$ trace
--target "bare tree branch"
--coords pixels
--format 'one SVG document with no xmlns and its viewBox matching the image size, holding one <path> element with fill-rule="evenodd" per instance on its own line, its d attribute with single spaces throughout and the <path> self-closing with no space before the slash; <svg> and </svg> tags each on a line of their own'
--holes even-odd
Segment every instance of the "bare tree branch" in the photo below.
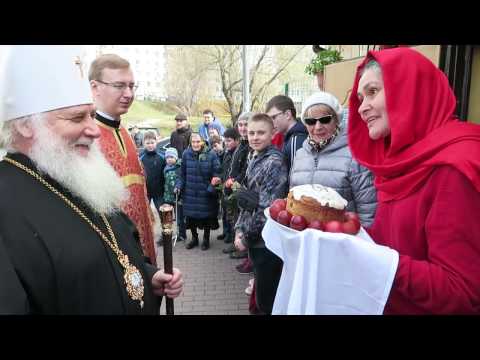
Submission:
<svg viewBox="0 0 480 360">
<path fill-rule="evenodd" d="M 277 71 L 271 76 L 269 80 L 264 83 L 259 89 L 254 96 L 252 100 L 252 109 L 254 104 L 257 102 L 260 95 L 266 88 L 267 87 L 278 77 L 293 60 L 298 54 L 305 46 L 304 46 L 296 50 L 294 54 L 289 57 L 285 63 L 281 65 Z"/>
<path fill-rule="evenodd" d="M 265 57 L 269 49 L 269 45 L 265 45 L 259 58 L 256 64 L 252 70 L 251 71 L 250 81 L 249 86 L 249 90 L 251 93 L 253 86 L 256 76 L 261 64 Z"/>
<path fill-rule="evenodd" d="M 221 91 L 225 100 L 225 105 L 234 122 L 243 109 L 242 84 L 243 78 L 241 56 L 241 45 L 195 45 L 179 47 L 174 54 L 176 58 L 172 60 L 170 66 L 178 70 L 171 72 L 169 84 L 169 95 L 173 92 L 178 98 L 177 104 L 183 103 L 191 112 L 199 100 L 200 94 L 206 93 L 205 87 L 212 82 L 205 82 L 213 76 L 218 77 Z M 272 46 L 266 45 L 261 47 L 250 70 L 250 78 L 248 87 L 252 95 L 251 109 L 257 106 L 259 102 L 263 100 L 272 84 L 294 59 L 305 46 L 296 49 L 286 60 L 280 61 L 280 65 L 275 70 L 265 65 Z"/>
</svg>

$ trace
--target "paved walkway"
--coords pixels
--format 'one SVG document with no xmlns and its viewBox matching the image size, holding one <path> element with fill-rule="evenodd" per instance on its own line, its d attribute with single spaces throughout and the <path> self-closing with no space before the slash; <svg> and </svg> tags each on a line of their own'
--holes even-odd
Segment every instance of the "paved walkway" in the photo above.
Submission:
<svg viewBox="0 0 480 360">
<path fill-rule="evenodd" d="M 173 250 L 173 264 L 183 272 L 185 284 L 183 294 L 175 299 L 174 306 L 175 315 L 249 315 L 248 306 L 249 298 L 244 292 L 249 280 L 254 275 L 246 275 L 238 273 L 234 267 L 243 260 L 235 260 L 222 253 L 222 249 L 227 245 L 223 242 L 215 238 L 221 233 L 221 229 L 211 232 L 210 249 L 203 251 L 198 247 L 187 250 L 184 242 L 178 242 Z M 163 268 L 163 249 L 159 247 L 157 263 Z M 199 229 L 199 240 L 203 239 L 203 231 Z M 165 306 L 162 302 L 161 314 L 165 314 Z M 191 234 L 187 231 L 189 239 Z"/>
</svg>

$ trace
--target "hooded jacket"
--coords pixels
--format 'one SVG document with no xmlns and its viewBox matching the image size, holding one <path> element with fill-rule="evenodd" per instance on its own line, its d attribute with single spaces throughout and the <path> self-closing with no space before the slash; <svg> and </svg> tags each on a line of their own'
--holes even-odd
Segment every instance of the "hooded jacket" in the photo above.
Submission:
<svg viewBox="0 0 480 360">
<path fill-rule="evenodd" d="M 284 142 L 282 150 L 285 156 L 287 163 L 288 170 L 290 170 L 293 164 L 294 159 L 297 151 L 301 148 L 304 141 L 308 136 L 308 132 L 305 126 L 301 121 L 297 120 L 294 126 L 289 130 L 287 132 L 284 137 Z"/>
<path fill-rule="evenodd" d="M 252 156 L 249 162 L 244 181 L 246 189 L 256 191 L 259 195 L 259 201 L 257 209 L 251 213 L 242 209 L 234 229 L 241 231 L 244 235 L 243 241 L 245 246 L 259 248 L 265 247 L 265 243 L 261 235 L 262 230 L 266 220 L 263 210 L 270 206 L 275 199 L 286 198 L 288 187 L 288 177 L 287 166 L 283 154 L 271 145 L 255 156 Z"/>
<path fill-rule="evenodd" d="M 155 151 L 146 151 L 141 155 L 140 159 L 142 162 L 146 175 L 146 183 L 148 196 L 153 197 L 160 197 L 163 195 L 164 187 L 164 181 L 163 172 L 165 165 L 165 160 Z"/>
</svg>

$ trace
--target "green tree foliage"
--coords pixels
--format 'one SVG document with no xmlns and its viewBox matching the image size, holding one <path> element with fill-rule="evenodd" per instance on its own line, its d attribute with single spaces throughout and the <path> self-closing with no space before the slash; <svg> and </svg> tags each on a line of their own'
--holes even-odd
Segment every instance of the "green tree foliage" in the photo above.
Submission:
<svg viewBox="0 0 480 360">
<path fill-rule="evenodd" d="M 343 59 L 339 51 L 329 48 L 328 49 L 318 52 L 314 58 L 311 61 L 305 68 L 305 73 L 312 75 L 316 75 L 316 74 L 324 71 L 325 66 L 334 63 L 341 61 Z"/>
</svg>

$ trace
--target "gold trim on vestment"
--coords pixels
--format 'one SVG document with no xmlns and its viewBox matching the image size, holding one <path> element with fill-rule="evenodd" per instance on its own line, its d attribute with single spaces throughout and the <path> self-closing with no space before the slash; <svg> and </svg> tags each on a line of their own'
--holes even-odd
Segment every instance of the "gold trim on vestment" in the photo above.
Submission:
<svg viewBox="0 0 480 360">
<path fill-rule="evenodd" d="M 144 177 L 140 175 L 134 174 L 128 174 L 130 175 L 123 176 L 121 179 L 124 185 L 127 187 L 134 184 L 143 185 L 144 183 Z"/>
</svg>

